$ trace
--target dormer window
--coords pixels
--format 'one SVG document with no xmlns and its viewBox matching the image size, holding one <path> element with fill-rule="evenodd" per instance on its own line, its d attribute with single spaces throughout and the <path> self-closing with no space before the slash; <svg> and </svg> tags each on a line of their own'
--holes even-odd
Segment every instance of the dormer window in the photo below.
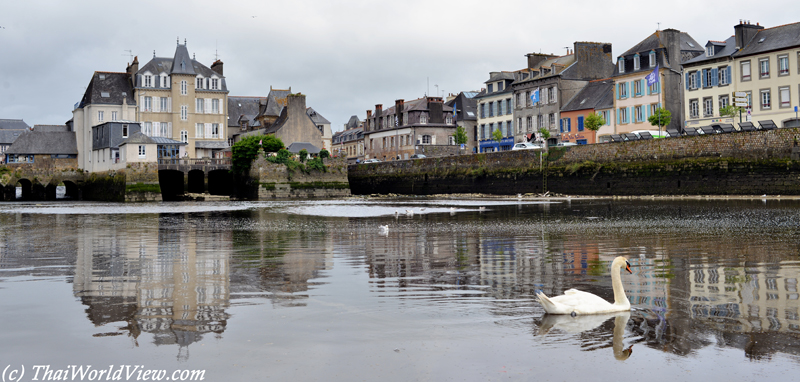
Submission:
<svg viewBox="0 0 800 382">
<path fill-rule="evenodd" d="M 219 79 L 217 78 L 213 78 L 213 76 L 210 80 L 210 89 L 215 90 L 219 90 Z"/>
<path fill-rule="evenodd" d="M 143 86 L 146 87 L 151 87 L 153 86 L 153 82 L 152 75 L 147 74 L 142 78 L 144 78 L 144 82 Z"/>
<path fill-rule="evenodd" d="M 638 53 L 634 55 L 634 70 L 638 70 L 641 68 L 640 61 L 640 56 Z"/>
<path fill-rule="evenodd" d="M 493 91 L 493 84 L 488 84 L 487 87 L 488 93 L 492 93 Z"/>
<path fill-rule="evenodd" d="M 624 61 L 624 57 L 619 57 L 618 60 L 618 67 L 619 73 L 623 73 L 625 72 Z"/>
<path fill-rule="evenodd" d="M 497 89 L 498 91 L 502 91 L 503 89 L 503 82 L 498 82 L 497 85 Z"/>
<path fill-rule="evenodd" d="M 714 55 L 714 47 L 713 45 L 709 45 L 707 48 L 707 56 L 710 57 Z"/>
<path fill-rule="evenodd" d="M 196 89 L 203 89 L 203 85 L 204 81 L 203 77 L 199 76 L 197 76 L 196 81 Z"/>
<path fill-rule="evenodd" d="M 650 67 L 654 67 L 656 64 L 656 55 L 655 51 L 651 51 L 649 54 L 649 65 Z"/>
<path fill-rule="evenodd" d="M 161 80 L 161 87 L 164 88 L 169 88 L 169 78 L 167 75 L 163 74 L 162 73 Z"/>
</svg>

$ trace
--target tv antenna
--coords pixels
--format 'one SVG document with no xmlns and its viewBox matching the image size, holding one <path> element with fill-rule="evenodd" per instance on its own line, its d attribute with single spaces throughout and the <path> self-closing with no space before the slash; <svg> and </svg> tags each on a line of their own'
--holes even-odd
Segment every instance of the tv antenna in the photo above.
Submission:
<svg viewBox="0 0 800 382">
<path fill-rule="evenodd" d="M 133 58 L 132 50 L 128 49 L 130 50 L 125 50 L 123 51 L 128 53 L 127 54 L 123 54 L 123 56 L 127 55 L 129 56 L 129 60 L 128 64 L 130 64 L 132 62 Z"/>
</svg>

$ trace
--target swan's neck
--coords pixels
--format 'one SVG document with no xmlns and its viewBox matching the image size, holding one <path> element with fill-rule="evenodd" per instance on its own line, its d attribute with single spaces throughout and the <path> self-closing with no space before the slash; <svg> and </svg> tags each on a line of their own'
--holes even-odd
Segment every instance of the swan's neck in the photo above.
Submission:
<svg viewBox="0 0 800 382">
<path fill-rule="evenodd" d="M 612 286 L 613 288 L 615 305 L 629 306 L 630 304 L 629 300 L 627 299 L 621 279 L 621 265 L 617 264 L 613 264 L 611 270 Z"/>
</svg>

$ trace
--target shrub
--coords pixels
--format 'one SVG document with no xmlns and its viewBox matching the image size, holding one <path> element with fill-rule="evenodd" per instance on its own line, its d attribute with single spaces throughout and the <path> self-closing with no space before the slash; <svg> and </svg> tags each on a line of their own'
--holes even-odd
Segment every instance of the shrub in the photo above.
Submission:
<svg viewBox="0 0 800 382">
<path fill-rule="evenodd" d="M 232 172 L 241 174 L 248 171 L 251 163 L 262 149 L 267 152 L 274 152 L 279 150 L 284 146 L 281 140 L 273 136 L 256 135 L 243 138 L 232 146 Z"/>
</svg>

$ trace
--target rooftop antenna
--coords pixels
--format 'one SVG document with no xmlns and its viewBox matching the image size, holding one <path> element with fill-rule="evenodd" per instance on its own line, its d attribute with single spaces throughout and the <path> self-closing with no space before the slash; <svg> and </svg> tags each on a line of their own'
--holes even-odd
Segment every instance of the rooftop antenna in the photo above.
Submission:
<svg viewBox="0 0 800 382">
<path fill-rule="evenodd" d="M 215 41 L 215 61 L 217 61 L 219 60 L 218 51 L 218 41 Z"/>
<path fill-rule="evenodd" d="M 179 36 L 177 36 L 176 39 L 176 44 L 179 45 Z"/>
<path fill-rule="evenodd" d="M 156 58 L 156 52 L 157 51 L 153 50 L 153 58 Z"/>
<path fill-rule="evenodd" d="M 128 64 L 130 64 L 132 62 L 133 58 L 132 50 L 128 49 L 129 50 L 124 50 L 124 52 L 127 52 L 130 58 Z M 123 56 L 125 55 L 127 54 L 123 54 Z"/>
<path fill-rule="evenodd" d="M 660 22 L 657 22 L 657 30 L 660 30 Z"/>
<path fill-rule="evenodd" d="M 566 54 L 569 55 L 569 51 L 570 47 L 564 47 L 566 50 L 567 51 Z"/>
</svg>

